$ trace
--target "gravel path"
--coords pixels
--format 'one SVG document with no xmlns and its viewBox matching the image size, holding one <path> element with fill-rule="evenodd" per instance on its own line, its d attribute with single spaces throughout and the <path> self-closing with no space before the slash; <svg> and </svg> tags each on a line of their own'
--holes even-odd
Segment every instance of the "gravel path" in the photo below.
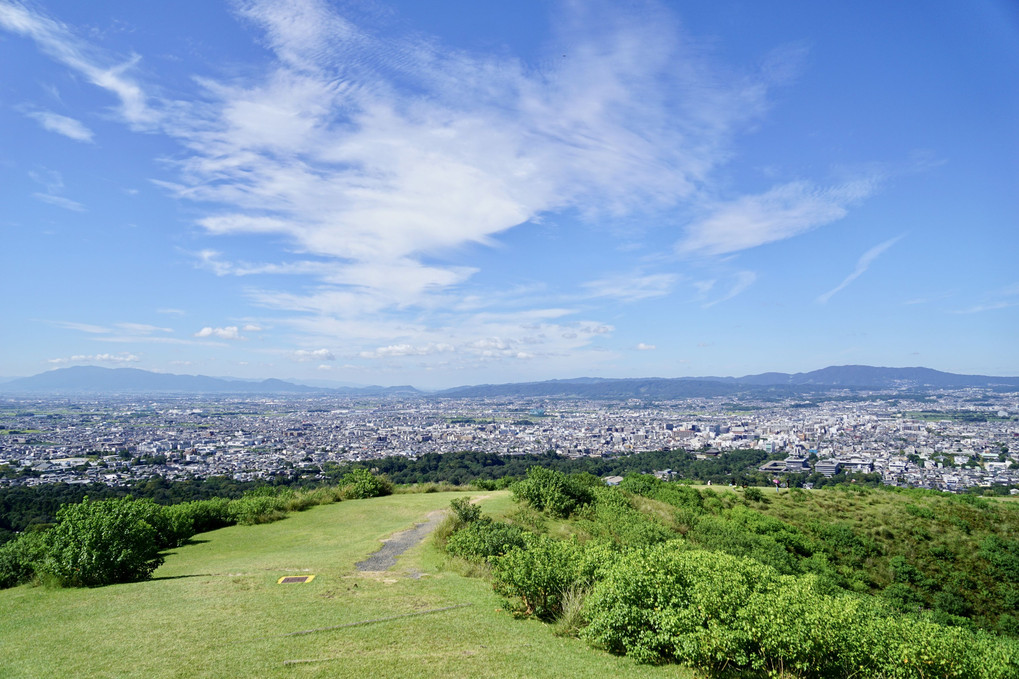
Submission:
<svg viewBox="0 0 1019 679">
<path fill-rule="evenodd" d="M 397 557 L 410 548 L 418 544 L 440 524 L 445 515 L 445 510 L 438 510 L 427 514 L 428 522 L 415 524 L 415 527 L 395 534 L 388 539 L 384 540 L 381 548 L 366 559 L 355 564 L 356 568 L 360 571 L 385 571 L 395 566 Z"/>
</svg>

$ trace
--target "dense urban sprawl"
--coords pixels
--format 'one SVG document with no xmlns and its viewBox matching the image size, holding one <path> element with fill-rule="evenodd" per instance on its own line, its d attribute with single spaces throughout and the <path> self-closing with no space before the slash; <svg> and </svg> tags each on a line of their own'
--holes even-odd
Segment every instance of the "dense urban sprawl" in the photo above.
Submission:
<svg viewBox="0 0 1019 679">
<path fill-rule="evenodd" d="M 737 449 L 761 449 L 778 457 L 760 468 L 766 472 L 835 474 L 841 472 L 879 473 L 884 483 L 955 491 L 974 487 L 1019 486 L 1019 394 L 970 389 L 922 394 L 834 392 L 822 397 L 770 401 L 759 398 L 712 398 L 672 401 L 493 398 L 483 399 L 289 397 L 228 397 L 8 398 L 0 402 L 0 485 L 100 482 L 115 485 L 156 476 L 172 480 L 224 476 L 242 481 L 306 473 L 327 463 L 363 462 L 384 457 L 463 451 L 515 454 L 555 452 L 569 457 L 622 455 L 645 450 L 684 449 L 709 458 Z"/>
</svg>

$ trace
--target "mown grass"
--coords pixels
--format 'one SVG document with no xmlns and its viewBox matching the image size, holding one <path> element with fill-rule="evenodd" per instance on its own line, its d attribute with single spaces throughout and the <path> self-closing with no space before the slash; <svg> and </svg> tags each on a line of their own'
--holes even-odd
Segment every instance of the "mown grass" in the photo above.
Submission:
<svg viewBox="0 0 1019 679">
<path fill-rule="evenodd" d="M 516 509 L 506 491 L 466 493 L 436 492 L 405 494 L 314 507 L 272 524 L 235 526 L 196 536 L 192 543 L 172 551 L 150 581 L 89 589 L 58 589 L 24 586 L 0 592 L 0 673 L 5 677 L 513 677 L 690 677 L 690 671 L 679 667 L 648 667 L 600 652 L 575 639 L 555 636 L 546 624 L 512 618 L 486 581 L 460 576 L 427 541 L 401 557 L 395 569 L 379 576 L 357 573 L 354 564 L 379 548 L 379 539 L 424 520 L 427 513 L 447 508 L 452 497 L 481 496 L 486 513 L 505 515 Z M 295 636 L 282 636 L 290 633 L 436 609 L 466 603 L 463 608 Z M 315 574 L 312 583 L 278 586 L 281 575 Z M 283 665 L 292 659 L 316 662 Z"/>
</svg>

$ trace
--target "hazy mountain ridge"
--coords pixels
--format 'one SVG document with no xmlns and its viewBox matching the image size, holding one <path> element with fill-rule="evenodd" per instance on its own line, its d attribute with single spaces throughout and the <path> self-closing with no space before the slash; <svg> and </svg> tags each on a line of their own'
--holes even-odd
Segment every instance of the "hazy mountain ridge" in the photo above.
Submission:
<svg viewBox="0 0 1019 679">
<path fill-rule="evenodd" d="M 454 388 L 438 394 L 459 397 L 507 395 L 524 396 L 569 396 L 599 398 L 614 398 L 619 397 L 661 399 L 714 396 L 765 391 L 773 395 L 792 394 L 838 388 L 852 389 L 927 388 L 1019 388 L 1019 377 L 1003 377 L 953 374 L 922 367 L 894 368 L 849 365 L 829 367 L 810 372 L 793 374 L 773 372 L 737 377 L 607 379 L 592 381 L 556 381 Z"/>
<path fill-rule="evenodd" d="M 382 387 L 378 386 L 329 388 L 308 386 L 273 378 L 258 381 L 160 373 L 131 368 L 105 368 L 94 366 L 78 366 L 58 369 L 0 384 L 0 392 L 11 394 L 136 393 L 196 393 L 340 395 L 359 396 L 433 396 L 450 398 L 494 397 L 507 396 L 530 397 L 624 398 L 665 399 L 724 396 L 745 392 L 766 392 L 773 395 L 792 394 L 838 388 L 850 389 L 929 388 L 1019 388 L 1019 377 L 1004 377 L 954 374 L 921 367 L 894 368 L 849 365 L 828 367 L 814 371 L 794 374 L 770 372 L 740 377 L 626 378 L 580 378 L 518 383 L 471 385 L 425 393 L 412 386 Z"/>
<path fill-rule="evenodd" d="M 181 393 L 288 394 L 343 394 L 372 396 L 377 395 L 419 393 L 412 387 L 373 387 L 332 389 L 302 385 L 273 378 L 257 381 L 252 381 L 203 376 L 160 373 L 131 368 L 105 368 L 94 366 L 76 366 L 49 371 L 34 376 L 16 379 L 0 385 L 0 391 L 7 393 L 54 393 L 58 394 L 77 393 Z"/>
</svg>

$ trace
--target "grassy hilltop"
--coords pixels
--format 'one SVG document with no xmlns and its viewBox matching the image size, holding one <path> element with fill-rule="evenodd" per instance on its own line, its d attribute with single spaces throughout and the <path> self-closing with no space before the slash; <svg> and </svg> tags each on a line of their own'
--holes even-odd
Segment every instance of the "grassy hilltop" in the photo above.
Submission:
<svg viewBox="0 0 1019 679">
<path fill-rule="evenodd" d="M 90 562 L 76 555 L 90 529 L 84 515 L 127 516 L 165 544 L 181 544 L 115 584 L 94 588 L 21 585 L 0 592 L 0 666 L 3 677 L 234 677 L 238 676 L 419 677 L 690 677 L 695 676 L 821 679 L 859 677 L 1010 679 L 1019 675 L 1019 503 L 1004 500 L 847 486 L 815 491 L 693 486 L 632 473 L 611 489 L 596 476 L 534 467 L 508 490 L 403 493 L 366 499 L 359 484 L 301 492 L 266 488 L 237 499 L 158 507 L 147 500 L 115 500 L 64 506 L 41 557 L 19 549 L 41 543 L 31 530 L 0 549 L 0 555 L 34 557 L 35 583 L 89 584 L 81 574 Z M 361 572 L 355 565 L 379 549 L 380 541 L 440 515 L 448 515 L 435 532 L 381 572 Z M 182 531 L 216 508 L 238 524 L 169 542 L 173 517 L 185 519 Z M 383 493 L 385 480 L 363 471 L 351 476 Z M 315 575 L 305 584 L 279 584 L 280 577 Z M 106 529 L 98 544 L 113 546 L 117 532 Z"/>
<path fill-rule="evenodd" d="M 0 592 L 0 673 L 5 677 L 383 677 L 690 677 L 689 670 L 677 666 L 649 667 L 596 650 L 578 639 L 555 637 L 542 622 L 516 619 L 505 612 L 506 603 L 485 580 L 464 577 L 445 567 L 447 561 L 426 542 L 405 553 L 393 570 L 382 575 L 359 574 L 353 565 L 379 548 L 379 540 L 424 520 L 430 512 L 447 508 L 452 498 L 479 496 L 475 493 L 404 494 L 318 506 L 271 524 L 229 527 L 197 536 L 191 543 L 172 551 L 150 580 L 91 589 L 58 589 L 24 586 Z M 281 635 L 436 609 L 470 603 L 468 607 L 295 636 Z M 484 511 L 500 514 L 512 505 L 507 492 L 485 493 Z M 308 584 L 277 585 L 280 576 L 315 574 Z M 283 665 L 287 660 L 322 660 L 318 662 Z"/>
</svg>

